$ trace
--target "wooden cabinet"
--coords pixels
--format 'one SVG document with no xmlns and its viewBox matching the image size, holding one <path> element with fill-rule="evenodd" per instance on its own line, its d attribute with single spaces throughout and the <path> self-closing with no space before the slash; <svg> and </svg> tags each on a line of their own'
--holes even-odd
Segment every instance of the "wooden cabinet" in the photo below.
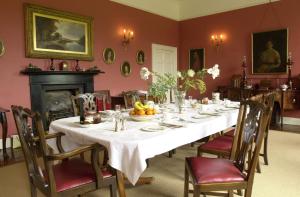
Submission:
<svg viewBox="0 0 300 197">
<path fill-rule="evenodd" d="M 288 91 L 284 91 L 282 92 L 283 98 L 282 97 L 283 104 L 283 109 L 286 110 L 290 110 L 299 109 L 300 107 L 300 90 L 286 90 Z"/>
</svg>

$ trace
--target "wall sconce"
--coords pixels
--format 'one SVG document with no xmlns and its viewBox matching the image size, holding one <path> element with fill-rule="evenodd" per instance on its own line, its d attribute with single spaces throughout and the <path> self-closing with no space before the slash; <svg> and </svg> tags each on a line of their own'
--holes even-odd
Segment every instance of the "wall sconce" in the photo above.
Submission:
<svg viewBox="0 0 300 197">
<path fill-rule="evenodd" d="M 211 36 L 211 40 L 214 46 L 218 50 L 221 45 L 224 41 L 225 37 L 224 34 L 216 35 L 218 34 L 214 34 Z"/>
<path fill-rule="evenodd" d="M 126 49 L 127 47 L 127 46 L 134 37 L 134 32 L 132 30 L 128 30 L 124 29 L 123 32 L 123 39 L 122 44 Z"/>
</svg>

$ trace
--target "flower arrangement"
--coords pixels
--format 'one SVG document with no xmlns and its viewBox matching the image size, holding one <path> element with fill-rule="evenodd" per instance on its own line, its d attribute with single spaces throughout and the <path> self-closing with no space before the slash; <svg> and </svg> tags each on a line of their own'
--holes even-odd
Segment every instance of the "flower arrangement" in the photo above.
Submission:
<svg viewBox="0 0 300 197">
<path fill-rule="evenodd" d="M 140 73 L 141 78 L 144 80 L 148 80 L 150 75 L 155 76 L 156 78 L 156 82 L 153 82 L 149 87 L 149 95 L 151 95 L 160 99 L 164 98 L 166 95 L 167 91 L 172 89 L 175 90 L 188 92 L 191 89 L 199 90 L 200 94 L 203 94 L 206 90 L 206 85 L 204 79 L 204 78 L 207 73 L 211 75 L 212 75 L 213 80 L 214 79 L 219 76 L 220 72 L 218 64 L 216 64 L 211 68 L 207 69 L 203 69 L 197 72 L 191 69 L 189 69 L 185 71 L 179 71 L 177 72 L 177 76 L 175 76 L 169 73 L 164 73 L 166 74 L 161 75 L 157 73 L 149 71 L 149 69 L 145 67 L 141 68 Z M 177 81 L 178 78 L 178 83 Z"/>
</svg>

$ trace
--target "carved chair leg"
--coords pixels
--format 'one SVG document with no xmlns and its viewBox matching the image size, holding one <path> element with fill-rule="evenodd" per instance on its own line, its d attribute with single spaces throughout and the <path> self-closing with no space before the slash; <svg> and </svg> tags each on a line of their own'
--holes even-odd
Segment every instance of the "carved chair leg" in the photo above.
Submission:
<svg viewBox="0 0 300 197">
<path fill-rule="evenodd" d="M 30 185 L 31 193 L 31 197 L 37 197 L 37 191 L 35 186 L 31 180 L 30 181 Z"/>
<path fill-rule="evenodd" d="M 268 135 L 269 131 L 267 131 L 264 139 L 264 151 L 263 149 L 264 153 L 263 152 L 264 161 L 265 165 L 268 165 L 269 164 L 268 159 Z"/>
<path fill-rule="evenodd" d="M 258 173 L 261 173 L 261 169 L 259 157 L 258 160 L 257 164 L 256 169 Z"/>
<path fill-rule="evenodd" d="M 117 187 L 115 182 L 113 182 L 110 186 L 110 197 L 117 197 Z"/>
<path fill-rule="evenodd" d="M 238 191 L 237 189 L 237 193 L 239 196 L 243 196 L 243 191 L 239 189 Z"/>
<path fill-rule="evenodd" d="M 185 175 L 184 184 L 184 197 L 188 197 L 189 191 L 189 176 L 188 171 L 185 167 L 185 173 L 184 177 Z"/>
<path fill-rule="evenodd" d="M 198 186 L 194 186 L 194 188 L 193 197 L 200 197 L 200 190 Z"/>
</svg>

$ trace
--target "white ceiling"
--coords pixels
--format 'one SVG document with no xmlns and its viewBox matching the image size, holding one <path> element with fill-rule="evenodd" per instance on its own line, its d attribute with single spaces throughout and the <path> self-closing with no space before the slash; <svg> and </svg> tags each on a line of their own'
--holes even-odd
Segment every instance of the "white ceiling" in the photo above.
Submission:
<svg viewBox="0 0 300 197">
<path fill-rule="evenodd" d="M 217 13 L 229 11 L 237 9 L 249 7 L 261 4 L 268 3 L 270 0 L 110 0 L 112 1 L 142 10 L 172 19 L 178 21 L 189 19 L 197 17 L 209 15 Z M 278 1 L 280 0 L 272 0 L 272 2 Z"/>
</svg>

